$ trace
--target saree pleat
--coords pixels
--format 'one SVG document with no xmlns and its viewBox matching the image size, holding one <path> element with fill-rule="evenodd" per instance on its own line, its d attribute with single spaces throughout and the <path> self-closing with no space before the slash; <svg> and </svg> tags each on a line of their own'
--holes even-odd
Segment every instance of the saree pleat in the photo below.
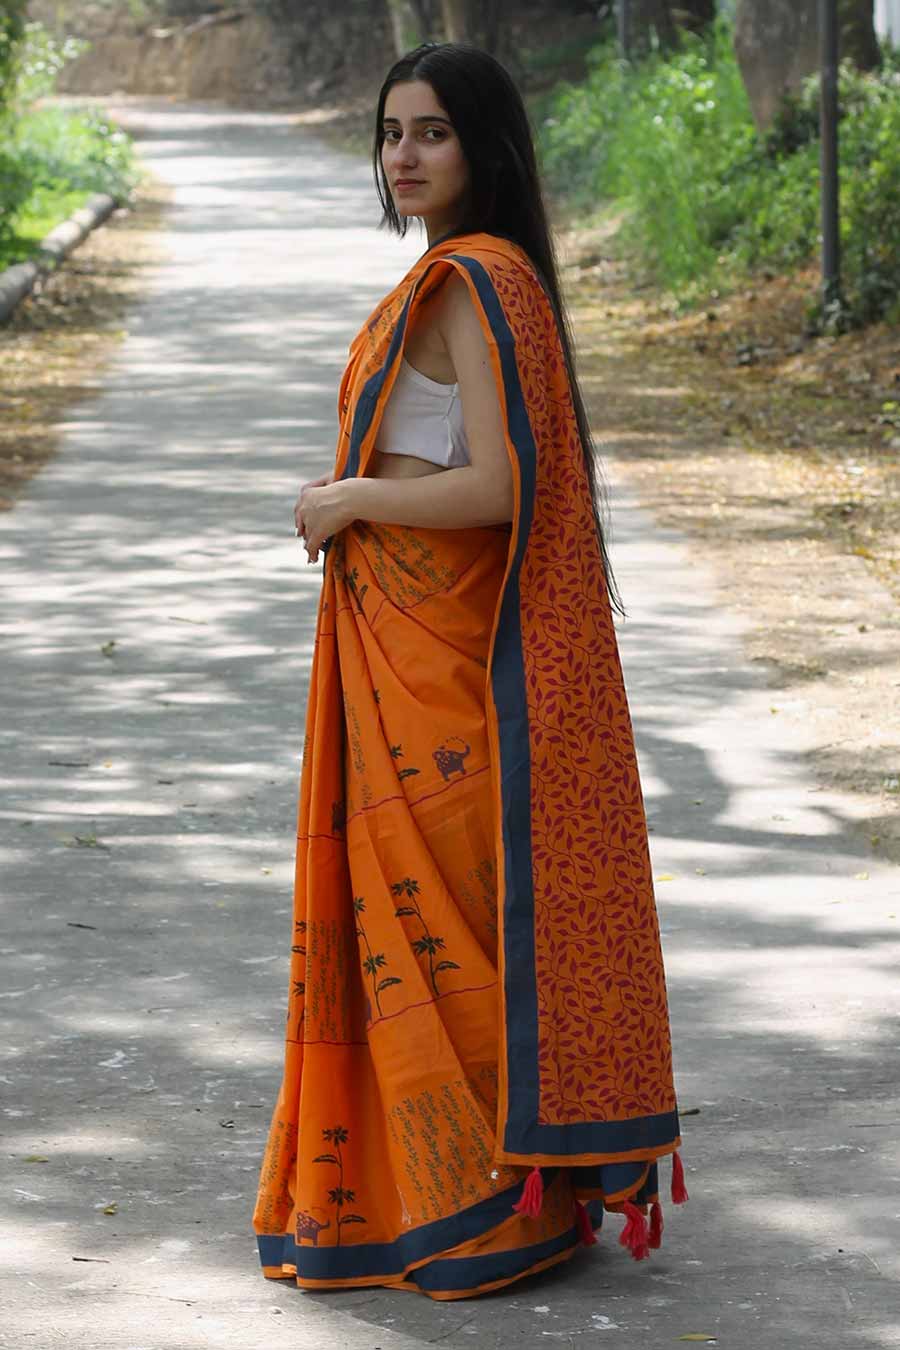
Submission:
<svg viewBox="0 0 900 1350">
<path fill-rule="evenodd" d="M 491 1287 L 570 1254 L 576 1243 L 572 1181 L 562 1169 L 548 1188 L 539 1221 L 513 1212 L 522 1170 L 494 1165 L 497 1094 L 497 890 L 492 835 L 493 793 L 485 714 L 485 682 L 491 626 L 507 560 L 509 529 L 416 531 L 359 523 L 343 532 L 328 560 L 310 699 L 308 747 L 341 744 L 342 776 L 314 809 L 311 785 L 325 787 L 316 754 L 304 762 L 299 823 L 291 1013 L 297 1056 L 288 1066 L 256 1215 L 266 1275 L 294 1275 L 304 1287 L 390 1283 L 455 1298 L 487 1282 Z M 328 841 L 315 828 L 325 805 L 332 811 Z M 360 1237 L 373 1270 L 358 1269 Z"/>
<path fill-rule="evenodd" d="M 337 477 L 364 473 L 415 304 L 453 268 L 466 279 L 489 344 L 514 478 L 516 511 L 510 524 L 466 529 L 415 529 L 357 520 L 327 542 L 308 697 L 300 792 L 284 1072 L 266 1145 L 254 1218 L 263 1272 L 311 1288 L 389 1285 L 446 1300 L 486 1291 L 568 1258 L 613 1209 L 627 1216 L 621 1239 L 639 1260 L 661 1236 L 657 1160 L 679 1146 L 665 987 L 643 808 L 627 704 L 557 328 L 529 263 L 515 246 L 488 236 L 472 236 L 427 254 L 369 320 L 353 344 L 341 388 Z"/>
</svg>

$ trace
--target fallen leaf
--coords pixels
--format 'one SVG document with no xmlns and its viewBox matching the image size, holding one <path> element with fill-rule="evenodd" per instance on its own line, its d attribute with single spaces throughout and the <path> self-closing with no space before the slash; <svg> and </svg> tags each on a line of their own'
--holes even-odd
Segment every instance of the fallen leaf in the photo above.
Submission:
<svg viewBox="0 0 900 1350">
<path fill-rule="evenodd" d="M 115 640 L 110 640 L 100 646 L 100 650 L 103 655 L 108 658 L 112 657 L 117 644 Z"/>
<path fill-rule="evenodd" d="M 869 878 L 869 871 L 863 871 L 856 874 L 854 879 L 864 880 Z"/>
<path fill-rule="evenodd" d="M 24 1158 L 24 1162 L 29 1163 L 45 1163 L 49 1161 L 49 1158 L 39 1155 L 29 1155 Z"/>
<path fill-rule="evenodd" d="M 677 1339 L 683 1342 L 716 1343 L 717 1337 L 701 1333 L 690 1333 L 679 1336 Z"/>
<path fill-rule="evenodd" d="M 674 874 L 667 873 L 663 873 L 658 875 L 655 880 L 660 882 L 669 881 L 676 879 Z"/>
<path fill-rule="evenodd" d="M 115 1215 L 118 1210 L 117 1202 L 113 1202 L 101 1208 L 104 1215 Z"/>
<path fill-rule="evenodd" d="M 109 851 L 108 846 L 104 844 L 94 835 L 75 835 L 63 837 L 63 842 L 68 846 L 73 846 L 83 848 L 97 848 L 105 851 Z"/>
</svg>

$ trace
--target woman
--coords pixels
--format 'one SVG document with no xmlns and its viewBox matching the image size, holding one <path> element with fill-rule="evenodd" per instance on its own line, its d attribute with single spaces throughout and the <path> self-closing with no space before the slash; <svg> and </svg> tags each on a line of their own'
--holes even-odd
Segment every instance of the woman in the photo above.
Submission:
<svg viewBox="0 0 900 1350">
<path fill-rule="evenodd" d="M 402 235 L 411 216 L 424 221 L 429 247 L 354 339 L 340 392 L 340 432 L 334 473 L 303 486 L 294 516 L 312 562 L 325 553 L 301 775 L 293 952 L 284 1077 L 269 1136 L 254 1219 L 264 1273 L 312 1288 L 388 1285 L 447 1299 L 481 1293 L 566 1259 L 600 1227 L 605 1209 L 625 1214 L 621 1240 L 639 1260 L 661 1241 L 656 1159 L 673 1154 L 673 1200 L 684 1200 L 665 988 L 642 797 L 611 612 L 609 576 L 587 420 L 576 384 L 526 112 L 510 77 L 491 56 L 468 46 L 425 44 L 393 66 L 378 98 L 375 175 L 387 223 Z"/>
</svg>

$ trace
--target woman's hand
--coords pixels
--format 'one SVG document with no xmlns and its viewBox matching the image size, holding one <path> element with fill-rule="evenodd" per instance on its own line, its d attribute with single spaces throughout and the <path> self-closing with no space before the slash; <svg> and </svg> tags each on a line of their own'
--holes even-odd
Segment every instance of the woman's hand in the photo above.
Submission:
<svg viewBox="0 0 900 1350">
<path fill-rule="evenodd" d="M 323 479 L 304 484 L 295 509 L 295 518 L 298 532 L 304 539 L 309 561 L 315 563 L 324 541 L 344 528 L 356 518 L 356 512 L 351 508 L 350 501 L 353 479 L 334 482 L 333 475 L 328 475 Z"/>
<path fill-rule="evenodd" d="M 333 471 L 312 480 L 308 480 L 301 485 L 300 491 L 294 507 L 294 515 L 296 527 L 296 533 L 298 537 L 304 537 L 307 532 L 304 517 L 304 497 L 309 490 L 332 484 L 334 477 Z"/>
</svg>

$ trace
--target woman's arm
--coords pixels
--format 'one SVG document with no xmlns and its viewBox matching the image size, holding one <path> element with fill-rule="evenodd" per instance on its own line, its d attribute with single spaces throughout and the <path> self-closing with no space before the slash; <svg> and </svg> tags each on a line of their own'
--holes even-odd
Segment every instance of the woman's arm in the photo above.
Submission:
<svg viewBox="0 0 900 1350">
<path fill-rule="evenodd" d="M 453 363 L 459 387 L 471 464 L 424 476 L 406 479 L 354 477 L 312 491 L 311 511 L 303 511 L 307 526 L 307 548 L 313 562 L 325 537 L 355 519 L 425 528 L 463 528 L 510 522 L 514 513 L 513 476 L 506 447 L 503 422 L 487 342 L 463 277 L 454 272 L 442 289 L 442 303 L 434 320 Z"/>
</svg>

